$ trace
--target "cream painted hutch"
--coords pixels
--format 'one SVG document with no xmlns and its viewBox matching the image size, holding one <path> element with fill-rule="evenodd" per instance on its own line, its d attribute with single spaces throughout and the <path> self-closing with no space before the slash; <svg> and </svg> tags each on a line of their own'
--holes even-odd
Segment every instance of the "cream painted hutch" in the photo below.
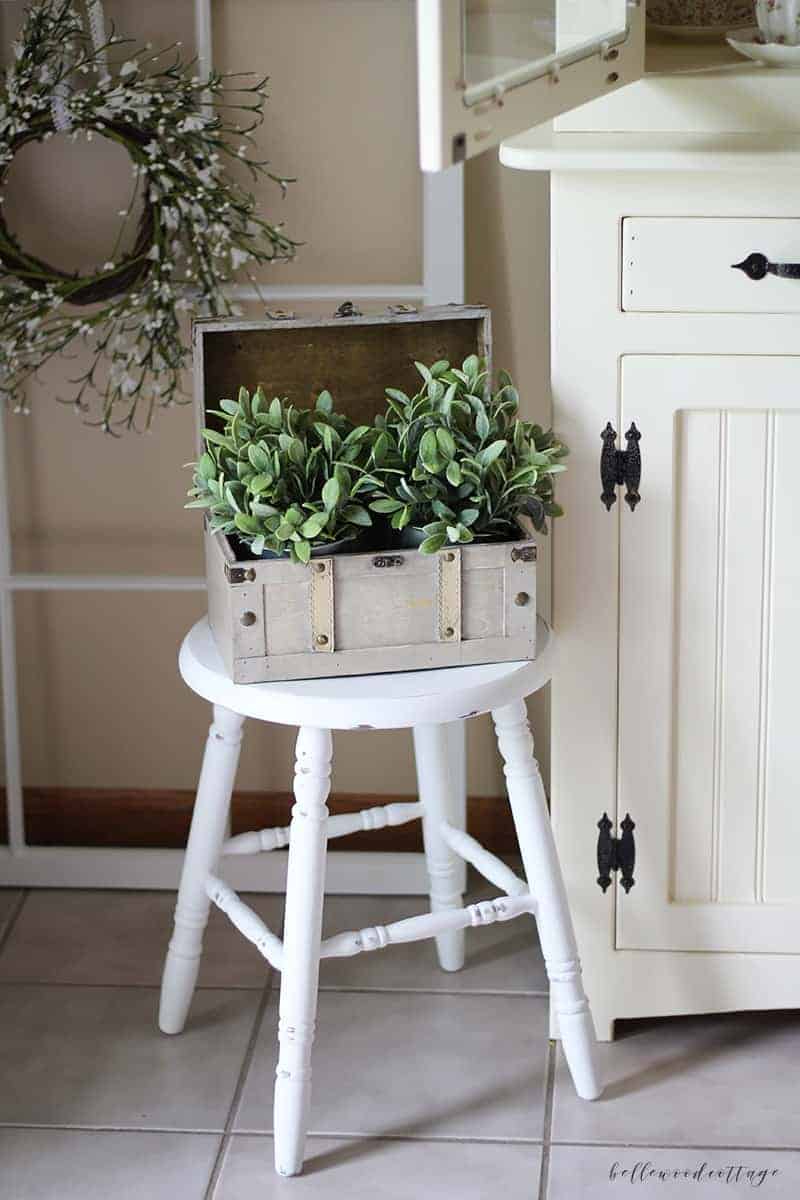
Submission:
<svg viewBox="0 0 800 1200">
<path fill-rule="evenodd" d="M 567 513 L 555 529 L 553 617 L 562 648 L 552 700 L 552 802 L 554 823 L 599 1037 L 608 1040 L 619 1017 L 800 1006 L 800 265 L 800 71 L 761 69 L 722 45 L 649 39 L 640 6 L 555 0 L 548 14 L 515 0 L 419 0 L 422 165 L 431 170 L 500 142 L 500 160 L 511 169 L 552 172 L 553 420 L 573 452 L 559 492 Z M 597 829 L 607 813 L 615 840 Z M 598 836 L 606 861 L 597 868 Z"/>
</svg>

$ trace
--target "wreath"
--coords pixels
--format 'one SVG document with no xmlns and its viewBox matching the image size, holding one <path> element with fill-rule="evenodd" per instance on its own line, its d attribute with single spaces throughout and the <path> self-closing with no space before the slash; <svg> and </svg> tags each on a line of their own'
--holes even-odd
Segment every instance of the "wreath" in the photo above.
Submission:
<svg viewBox="0 0 800 1200">
<path fill-rule="evenodd" d="M 298 245 L 281 228 L 261 218 L 246 181 L 268 177 L 284 192 L 290 180 L 273 173 L 257 155 L 253 134 L 263 120 L 267 79 L 216 74 L 202 78 L 195 62 L 183 62 L 178 45 L 155 53 L 112 34 L 105 38 L 99 0 L 89 4 L 89 33 L 71 0 L 41 0 L 27 10 L 11 64 L 0 84 L 0 200 L 13 157 L 26 143 L 46 141 L 60 131 L 75 138 L 99 135 L 122 145 L 131 159 L 134 183 L 111 260 L 83 275 L 66 273 L 25 251 L 0 214 L 0 395 L 17 411 L 25 411 L 25 382 L 77 338 L 89 346 L 89 365 L 72 383 L 73 395 L 60 398 L 84 414 L 98 412 L 92 423 L 106 430 L 149 427 L 155 409 L 181 401 L 180 381 L 190 353 L 183 314 L 223 315 L 235 312 L 225 288 L 242 267 L 254 285 L 253 268 L 271 261 L 291 259 Z M 140 216 L 132 247 L 123 254 L 120 247 L 137 210 Z"/>
</svg>

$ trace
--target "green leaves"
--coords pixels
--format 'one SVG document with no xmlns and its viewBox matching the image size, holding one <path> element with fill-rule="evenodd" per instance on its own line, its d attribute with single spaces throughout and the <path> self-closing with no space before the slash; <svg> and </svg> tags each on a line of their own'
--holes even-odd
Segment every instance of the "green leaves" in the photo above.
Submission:
<svg viewBox="0 0 800 1200">
<path fill-rule="evenodd" d="M 457 488 L 461 483 L 463 478 L 461 468 L 456 460 L 454 459 L 447 464 L 446 473 L 447 480 L 453 487 Z"/>
<path fill-rule="evenodd" d="M 387 407 L 380 424 L 382 442 L 371 466 L 375 496 L 369 502 L 370 510 L 389 518 L 392 528 L 402 528 L 406 523 L 424 528 L 427 536 L 419 549 L 431 554 L 447 543 L 467 544 L 475 538 L 507 538 L 519 535 L 517 516 L 530 506 L 540 527 L 547 517 L 560 514 L 553 500 L 553 478 L 563 467 L 555 461 L 567 453 L 550 432 L 518 418 L 519 397 L 509 374 L 500 371 L 497 392 L 490 392 L 485 360 L 471 354 L 458 369 L 441 359 L 430 366 L 417 362 L 415 366 L 422 382 L 419 392 L 411 397 L 398 389 L 386 388 Z"/>
<path fill-rule="evenodd" d="M 215 414 L 223 426 L 203 431 L 206 449 L 195 465 L 189 505 L 210 510 L 213 529 L 235 533 L 259 555 L 266 550 L 289 554 L 297 562 L 309 561 L 312 546 L 351 537 L 371 524 L 370 509 L 352 499 L 363 487 L 362 480 L 376 438 L 372 426 L 354 426 L 335 410 L 330 392 L 320 392 L 313 410 L 297 409 L 288 401 L 275 396 L 269 401 L 260 385 L 252 395 L 240 387 L 236 400 L 224 399 Z M 388 452 L 390 439 L 385 437 L 378 454 Z"/>
<path fill-rule="evenodd" d="M 306 519 L 300 528 L 300 531 L 304 538 L 313 540 L 324 529 L 328 522 L 330 515 L 326 512 L 316 512 Z"/>
<path fill-rule="evenodd" d="M 482 403 L 478 410 L 475 421 L 475 429 L 479 438 L 483 441 L 489 436 L 491 428 L 490 422 Z"/>
<path fill-rule="evenodd" d="M 483 468 L 487 468 L 501 456 L 507 448 L 508 442 L 504 439 L 498 439 L 480 451 L 477 456 L 478 461 Z"/>
<path fill-rule="evenodd" d="M 554 476 L 563 471 L 566 449 L 550 431 L 518 417 L 519 396 L 508 374 L 500 373 L 498 391 L 491 393 L 484 360 L 471 354 L 458 369 L 442 358 L 430 366 L 415 364 L 422 383 L 415 396 L 393 387 L 386 388 L 386 410 L 370 425 L 354 426 L 336 410 L 329 390 L 319 392 L 313 410 L 295 408 L 287 399 L 267 398 L 261 385 L 252 395 L 240 388 L 237 400 L 220 400 L 217 427 L 204 430 L 205 450 L 196 464 L 187 507 L 207 509 L 212 528 L 236 533 L 258 553 L 268 549 L 307 563 L 313 547 L 352 537 L 378 519 L 398 532 L 410 525 L 424 529 L 422 553 L 434 553 L 447 544 L 468 544 L 475 539 L 503 539 L 519 536 L 518 515 L 527 514 L 538 530 L 546 531 L 547 520 L 562 514 L 554 498 Z"/>
<path fill-rule="evenodd" d="M 433 474 L 437 474 L 444 469 L 445 463 L 439 454 L 439 445 L 437 437 L 437 432 L 433 429 L 427 429 L 421 439 L 419 449 L 419 457 L 426 470 Z"/>
<path fill-rule="evenodd" d="M 442 533 L 437 533 L 426 538 L 422 542 L 419 547 L 420 552 L 424 554 L 431 554 L 435 553 L 445 545 L 447 539 L 446 532 Z"/>
<path fill-rule="evenodd" d="M 322 489 L 322 501 L 328 511 L 335 509 L 340 499 L 342 490 L 338 479 L 334 476 L 326 481 Z"/>
</svg>

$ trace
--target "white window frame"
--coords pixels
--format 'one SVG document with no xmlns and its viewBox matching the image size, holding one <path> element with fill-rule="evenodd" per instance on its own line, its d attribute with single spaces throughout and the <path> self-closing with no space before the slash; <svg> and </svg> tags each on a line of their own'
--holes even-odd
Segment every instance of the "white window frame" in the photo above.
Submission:
<svg viewBox="0 0 800 1200">
<path fill-rule="evenodd" d="M 49 887 L 176 889 L 183 858 L 183 850 L 162 849 L 29 846 L 26 841 L 24 813 L 19 699 L 14 610 L 15 592 L 201 592 L 207 587 L 204 577 L 117 575 L 21 574 L 13 570 L 5 432 L 6 413 L 0 420 L 0 645 L 8 846 L 0 846 L 0 886 Z M 273 302 L 283 306 L 306 301 L 337 305 L 343 300 L 437 305 L 464 300 L 464 228 L 463 171 L 458 167 L 441 175 L 421 177 L 423 218 L 423 279 L 417 284 L 341 284 L 232 288 L 236 300 Z M 332 894 L 427 894 L 429 885 L 423 854 L 330 851 L 325 889 Z M 225 871 L 234 889 L 261 892 L 283 891 L 285 884 L 286 854 L 231 859 Z M 213 57 L 211 0 L 194 0 L 194 20 L 199 69 L 209 73 Z"/>
</svg>

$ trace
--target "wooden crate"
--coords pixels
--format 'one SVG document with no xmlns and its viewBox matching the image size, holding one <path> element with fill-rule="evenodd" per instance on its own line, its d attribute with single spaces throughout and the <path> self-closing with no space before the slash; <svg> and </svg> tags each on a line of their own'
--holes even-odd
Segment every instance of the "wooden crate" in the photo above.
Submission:
<svg viewBox="0 0 800 1200">
<path fill-rule="evenodd" d="M 224 663 L 236 683 L 386 672 L 534 658 L 536 623 L 536 544 L 528 535 L 518 541 L 445 547 L 434 556 L 390 548 L 312 559 L 308 566 L 284 560 L 238 559 L 233 541 L 205 530 L 210 623 Z M 220 399 L 263 382 L 267 394 L 285 396 L 299 406 L 312 406 L 318 392 L 327 387 L 337 407 L 356 422 L 368 422 L 384 408 L 384 386 L 397 386 L 412 394 L 420 386 L 413 360 L 429 363 L 444 358 L 457 365 L 471 353 L 490 356 L 490 313 L 484 307 L 452 306 L 409 313 L 347 318 L 248 321 L 212 320 L 197 322 L 193 333 L 197 438 Z"/>
</svg>

